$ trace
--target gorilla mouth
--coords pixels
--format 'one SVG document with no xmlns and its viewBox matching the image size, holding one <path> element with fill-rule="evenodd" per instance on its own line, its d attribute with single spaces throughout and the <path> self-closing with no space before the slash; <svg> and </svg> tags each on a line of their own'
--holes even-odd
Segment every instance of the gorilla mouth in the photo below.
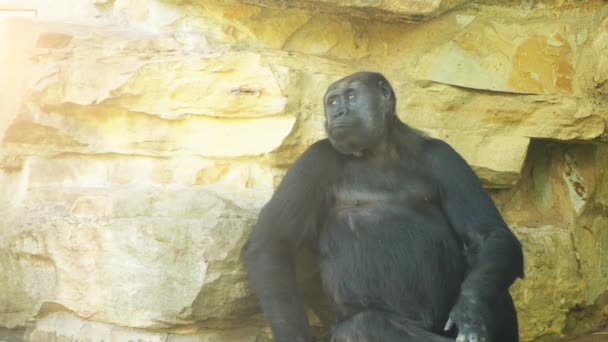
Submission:
<svg viewBox="0 0 608 342">
<path fill-rule="evenodd" d="M 342 128 L 347 127 L 354 126 L 354 123 L 346 122 L 339 122 L 337 123 L 332 123 L 330 126 L 330 128 Z"/>
</svg>

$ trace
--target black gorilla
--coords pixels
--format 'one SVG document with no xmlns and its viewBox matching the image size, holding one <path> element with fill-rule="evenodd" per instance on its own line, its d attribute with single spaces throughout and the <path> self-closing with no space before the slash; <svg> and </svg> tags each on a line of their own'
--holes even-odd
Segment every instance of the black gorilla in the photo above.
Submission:
<svg viewBox="0 0 608 342">
<path fill-rule="evenodd" d="M 427 137 L 401 122 L 395 114 L 396 97 L 391 86 L 381 74 L 362 72 L 341 79 L 330 86 L 324 98 L 328 138 L 315 143 L 304 152 L 289 170 L 271 199 L 262 210 L 257 223 L 243 251 L 250 282 L 259 299 L 276 342 L 314 341 L 295 279 L 294 256 L 299 247 L 310 246 L 317 252 L 323 288 L 336 312 L 338 321 L 331 330 L 330 341 L 405 341 L 410 342 L 449 341 L 468 342 L 518 342 L 518 328 L 516 314 L 508 289 L 517 277 L 523 277 L 523 257 L 520 244 L 508 228 L 468 164 L 445 142 Z"/>
</svg>

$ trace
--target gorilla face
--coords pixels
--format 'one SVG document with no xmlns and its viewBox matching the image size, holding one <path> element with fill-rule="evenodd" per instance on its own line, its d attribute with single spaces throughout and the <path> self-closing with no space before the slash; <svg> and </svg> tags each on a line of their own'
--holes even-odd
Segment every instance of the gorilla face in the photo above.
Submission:
<svg viewBox="0 0 608 342">
<path fill-rule="evenodd" d="M 332 84 L 328 89 L 324 97 L 324 102 L 326 122 L 325 127 L 330 141 L 334 148 L 344 154 L 361 156 L 367 151 L 372 149 L 383 141 L 394 116 L 395 106 L 395 98 L 394 93 L 388 82 L 381 74 L 365 72 L 360 72 L 342 79 Z"/>
</svg>

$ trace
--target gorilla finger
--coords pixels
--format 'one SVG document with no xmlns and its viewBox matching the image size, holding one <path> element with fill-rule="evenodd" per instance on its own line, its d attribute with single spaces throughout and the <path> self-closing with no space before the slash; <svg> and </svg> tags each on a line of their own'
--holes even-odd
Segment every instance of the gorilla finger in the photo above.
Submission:
<svg viewBox="0 0 608 342">
<path fill-rule="evenodd" d="M 468 342 L 479 342 L 479 339 L 477 334 L 473 333 L 471 334 L 469 334 L 468 338 Z"/>
<path fill-rule="evenodd" d="M 456 339 L 456 342 L 467 342 L 466 339 L 466 335 L 461 333 L 459 333 Z"/>
<path fill-rule="evenodd" d="M 449 318 L 444 328 L 444 331 L 447 331 L 451 329 L 454 324 L 453 320 L 450 318 Z"/>
</svg>

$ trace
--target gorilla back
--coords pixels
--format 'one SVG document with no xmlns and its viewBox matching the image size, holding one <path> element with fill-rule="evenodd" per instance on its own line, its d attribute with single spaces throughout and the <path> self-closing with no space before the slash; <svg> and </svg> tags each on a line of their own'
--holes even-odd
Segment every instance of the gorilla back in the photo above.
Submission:
<svg viewBox="0 0 608 342">
<path fill-rule="evenodd" d="M 326 294 L 332 303 L 338 319 L 329 337 L 330 341 L 438 341 L 479 342 L 518 342 L 517 318 L 508 289 L 516 278 L 523 276 L 523 256 L 519 242 L 510 231 L 468 164 L 445 142 L 427 137 L 401 122 L 395 114 L 396 99 L 390 84 L 382 75 L 374 73 L 357 73 L 331 84 L 324 97 L 327 139 L 314 143 L 290 168 L 273 196 L 263 209 L 243 252 L 249 278 L 277 341 L 314 341 L 295 279 L 294 260 L 297 250 L 306 245 L 318 251 L 322 281 Z"/>
</svg>

